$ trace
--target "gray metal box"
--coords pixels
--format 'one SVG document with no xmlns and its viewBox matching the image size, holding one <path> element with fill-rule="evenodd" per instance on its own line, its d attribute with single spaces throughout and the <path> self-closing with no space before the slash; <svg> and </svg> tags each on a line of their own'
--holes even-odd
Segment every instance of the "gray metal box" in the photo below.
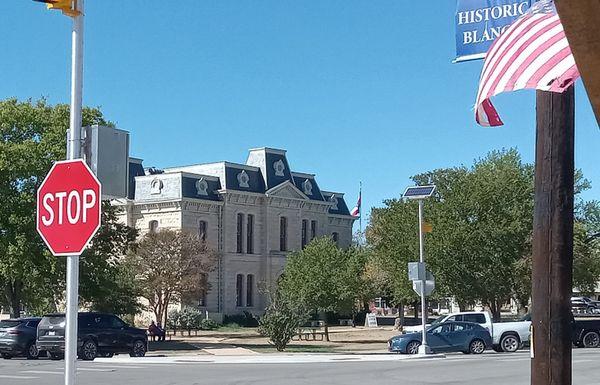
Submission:
<svg viewBox="0 0 600 385">
<path fill-rule="evenodd" d="M 421 281 L 426 279 L 426 268 L 425 263 L 417 262 L 409 262 L 408 265 L 408 274 L 409 280 L 415 281 L 417 280 Z"/>
<path fill-rule="evenodd" d="M 82 154 L 85 160 L 97 177 L 102 185 L 102 195 L 103 199 L 111 199 L 126 198 L 128 187 L 129 141 L 129 134 L 127 131 L 105 126 L 93 125 L 95 126 L 87 126 L 82 128 Z M 67 132 L 67 147 L 69 147 L 69 132 Z"/>
</svg>

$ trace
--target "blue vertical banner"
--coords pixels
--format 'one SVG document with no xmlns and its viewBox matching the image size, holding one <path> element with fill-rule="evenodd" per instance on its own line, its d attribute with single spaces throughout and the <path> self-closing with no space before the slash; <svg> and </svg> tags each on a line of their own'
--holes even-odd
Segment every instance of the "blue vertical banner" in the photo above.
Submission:
<svg viewBox="0 0 600 385">
<path fill-rule="evenodd" d="M 483 58 L 493 42 L 507 27 L 528 10 L 531 5 L 536 0 L 457 0 L 457 9 L 455 17 L 456 29 L 456 58 L 453 62 L 458 62 Z"/>
</svg>

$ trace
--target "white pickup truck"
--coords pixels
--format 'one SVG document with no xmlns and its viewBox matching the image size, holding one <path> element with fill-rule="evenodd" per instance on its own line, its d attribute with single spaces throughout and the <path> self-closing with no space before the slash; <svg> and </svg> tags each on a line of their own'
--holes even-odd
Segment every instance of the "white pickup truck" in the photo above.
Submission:
<svg viewBox="0 0 600 385">
<path fill-rule="evenodd" d="M 457 313 L 452 313 L 437 319 L 428 327 L 448 321 L 460 321 L 477 323 L 488 330 L 492 338 L 493 349 L 498 352 L 515 352 L 524 344 L 529 342 L 531 321 L 526 320 L 513 322 L 492 322 L 492 318 L 488 312 L 461 312 Z M 408 326 L 403 329 L 405 333 L 422 331 L 422 325 L 416 326 Z"/>
</svg>

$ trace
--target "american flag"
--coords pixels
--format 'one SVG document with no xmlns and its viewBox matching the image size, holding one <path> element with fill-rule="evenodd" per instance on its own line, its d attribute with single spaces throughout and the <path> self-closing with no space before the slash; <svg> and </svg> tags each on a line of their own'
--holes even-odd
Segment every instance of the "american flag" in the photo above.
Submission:
<svg viewBox="0 0 600 385">
<path fill-rule="evenodd" d="M 361 204 L 361 199 L 362 193 L 363 192 L 359 191 L 359 195 L 358 200 L 356 206 L 352 209 L 351 214 L 351 215 L 356 217 L 360 216 Z"/>
<path fill-rule="evenodd" d="M 482 126 L 498 126 L 504 125 L 489 98 L 503 92 L 524 89 L 535 89 L 562 93 L 580 76 L 558 15 L 551 0 L 541 0 L 532 6 L 529 11 L 507 28 L 494 42 L 487 53 L 480 79 L 479 88 L 475 108 L 476 122 Z"/>
</svg>

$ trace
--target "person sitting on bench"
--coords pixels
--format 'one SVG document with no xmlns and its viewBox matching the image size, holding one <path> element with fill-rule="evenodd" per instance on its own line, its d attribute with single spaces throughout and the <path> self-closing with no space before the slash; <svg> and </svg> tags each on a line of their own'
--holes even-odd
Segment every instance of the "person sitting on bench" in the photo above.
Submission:
<svg viewBox="0 0 600 385">
<path fill-rule="evenodd" d="M 148 328 L 148 333 L 150 337 L 151 335 L 153 342 L 155 339 L 155 337 L 158 337 L 158 341 L 165 341 L 166 332 L 159 326 L 156 325 L 154 321 L 153 320 Z"/>
</svg>

